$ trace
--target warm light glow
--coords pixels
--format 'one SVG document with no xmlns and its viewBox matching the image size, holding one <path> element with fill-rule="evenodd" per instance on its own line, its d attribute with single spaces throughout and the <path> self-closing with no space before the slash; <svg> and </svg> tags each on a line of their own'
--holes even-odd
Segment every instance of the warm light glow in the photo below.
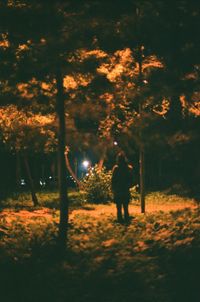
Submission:
<svg viewBox="0 0 200 302">
<path fill-rule="evenodd" d="M 134 53 L 128 48 L 124 48 L 126 49 L 120 50 L 115 52 L 113 56 L 109 57 L 109 63 L 105 63 L 100 66 L 97 70 L 100 74 L 105 74 L 107 77 L 111 82 L 115 82 L 119 79 L 122 74 L 125 74 L 130 77 L 137 77 L 139 73 L 139 63 L 135 60 L 134 55 Z M 152 55 L 144 58 L 142 66 L 142 72 L 148 74 L 150 69 L 154 68 L 164 68 L 163 64 L 157 57 Z M 144 82 L 145 84 L 149 84 L 148 83 L 145 79 Z"/>
<path fill-rule="evenodd" d="M 9 43 L 7 40 L 2 40 L 4 41 L 0 41 L 0 47 L 4 48 L 8 48 L 10 44 Z"/>
<path fill-rule="evenodd" d="M 82 164 L 84 168 L 88 168 L 90 163 L 89 162 L 88 160 L 84 160 L 82 163 Z"/>
<path fill-rule="evenodd" d="M 80 86 L 87 86 L 91 80 L 87 75 L 80 74 L 76 74 L 76 76 L 68 75 L 64 77 L 63 86 L 64 84 L 64 86 L 67 90 L 72 89 L 76 89 Z"/>
</svg>

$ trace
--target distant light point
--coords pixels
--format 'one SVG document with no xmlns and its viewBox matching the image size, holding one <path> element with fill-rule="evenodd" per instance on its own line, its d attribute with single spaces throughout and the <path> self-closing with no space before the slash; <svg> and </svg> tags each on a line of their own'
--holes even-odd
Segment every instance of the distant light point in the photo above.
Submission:
<svg viewBox="0 0 200 302">
<path fill-rule="evenodd" d="M 83 168 L 88 168 L 90 163 L 89 162 L 88 160 L 84 160 L 82 163 L 82 165 L 85 167 Z"/>
</svg>

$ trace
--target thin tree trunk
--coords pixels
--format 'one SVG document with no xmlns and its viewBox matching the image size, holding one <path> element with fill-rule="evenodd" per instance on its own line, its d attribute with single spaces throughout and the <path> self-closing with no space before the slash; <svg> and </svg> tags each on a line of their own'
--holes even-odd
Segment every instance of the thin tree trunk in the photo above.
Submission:
<svg viewBox="0 0 200 302">
<path fill-rule="evenodd" d="M 144 157 L 144 144 L 142 134 L 142 128 L 140 131 L 140 146 L 139 155 L 140 173 L 140 199 L 141 209 L 141 213 L 145 213 L 145 176 Z M 142 60 L 143 53 L 142 46 L 139 46 L 139 54 L 138 58 L 139 68 L 139 89 L 142 85 L 143 76 L 142 65 Z M 140 117 L 142 120 L 142 113 L 143 109 L 141 96 L 139 99 L 139 111 Z"/>
<path fill-rule="evenodd" d="M 99 170 L 102 170 L 104 164 L 106 153 L 106 148 L 104 148 L 102 155 L 98 163 L 98 166 Z"/>
<path fill-rule="evenodd" d="M 21 164 L 20 159 L 20 155 L 17 151 L 16 156 L 16 183 L 17 189 L 20 189 L 21 175 Z"/>
<path fill-rule="evenodd" d="M 59 125 L 58 134 L 58 164 L 59 186 L 60 206 L 60 210 L 59 233 L 59 243 L 63 249 L 66 245 L 67 234 L 68 218 L 68 209 L 69 205 L 68 198 L 66 180 L 66 173 L 65 150 L 65 137 L 66 133 L 65 126 L 65 114 L 64 97 L 63 80 L 62 75 L 60 70 L 59 69 L 56 75 L 57 91 L 57 96 L 56 100 L 58 121 Z"/>
<path fill-rule="evenodd" d="M 76 177 L 77 179 L 78 177 L 78 161 L 76 157 L 74 160 L 74 170 Z"/>
<path fill-rule="evenodd" d="M 56 180 L 58 176 L 57 169 L 58 161 L 57 156 L 55 160 L 54 158 L 51 164 L 51 172 L 53 180 L 53 181 L 57 181 Z"/>
<path fill-rule="evenodd" d="M 159 185 L 160 186 L 162 182 L 163 179 L 162 178 L 163 174 L 162 176 L 162 162 L 161 158 L 159 158 L 158 163 L 158 178 L 157 182 Z"/>
<path fill-rule="evenodd" d="M 29 182 L 31 193 L 33 204 L 34 206 L 38 206 L 39 204 L 35 189 L 34 182 L 32 177 L 30 168 L 28 160 L 27 155 L 24 155 L 24 161 L 27 174 Z"/>
<path fill-rule="evenodd" d="M 98 164 L 99 171 L 100 170 L 102 170 L 104 163 L 105 159 L 104 156 L 102 156 L 99 161 Z"/>
<path fill-rule="evenodd" d="M 144 151 L 142 147 L 140 147 L 140 197 L 141 209 L 141 213 L 145 213 L 145 155 Z"/>
<path fill-rule="evenodd" d="M 171 98 L 170 106 L 169 110 L 167 114 L 167 118 L 169 122 L 169 124 L 168 128 L 173 132 L 179 130 L 182 125 L 183 120 L 182 111 L 182 106 L 180 100 L 180 95 L 178 94 L 174 94 Z"/>
<path fill-rule="evenodd" d="M 42 181 L 46 180 L 45 179 L 45 166 L 46 165 L 42 164 Z"/>
<path fill-rule="evenodd" d="M 70 164 L 70 162 L 68 157 L 68 153 L 66 150 L 65 154 L 65 158 L 66 166 L 69 172 L 76 182 L 76 183 L 78 187 L 79 189 L 80 187 L 80 183 L 77 177 Z"/>
</svg>

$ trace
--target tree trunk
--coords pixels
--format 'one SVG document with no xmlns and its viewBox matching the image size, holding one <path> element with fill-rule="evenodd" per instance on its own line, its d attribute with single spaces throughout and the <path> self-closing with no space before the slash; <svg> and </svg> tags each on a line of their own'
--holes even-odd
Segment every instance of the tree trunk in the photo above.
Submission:
<svg viewBox="0 0 200 302">
<path fill-rule="evenodd" d="M 77 177 L 70 164 L 68 156 L 68 152 L 65 152 L 65 158 L 66 166 L 70 174 L 74 179 L 75 180 L 78 187 L 79 189 L 80 187 L 80 183 Z"/>
<path fill-rule="evenodd" d="M 140 174 L 140 199 L 141 209 L 141 213 L 145 213 L 145 176 L 144 157 L 144 140 L 143 142 L 142 128 L 140 131 L 140 145 L 139 156 Z M 138 62 L 139 66 L 139 90 L 143 83 L 142 62 L 143 54 L 143 48 L 141 45 L 139 48 Z M 143 109 L 142 100 L 140 96 L 139 98 L 139 111 L 140 119 L 142 119 L 142 113 Z"/>
<path fill-rule="evenodd" d="M 56 100 L 58 121 L 59 126 L 58 133 L 58 164 L 59 186 L 60 208 L 59 234 L 59 243 L 61 246 L 61 248 L 65 248 L 66 244 L 67 235 L 68 217 L 68 209 L 69 205 L 68 198 L 66 180 L 66 173 L 65 150 L 65 133 L 66 135 L 65 126 L 65 113 L 64 98 L 63 79 L 60 71 L 59 69 L 56 75 L 57 91 L 57 96 Z"/>
<path fill-rule="evenodd" d="M 78 161 L 76 157 L 74 160 L 74 170 L 76 178 L 78 178 Z"/>
<path fill-rule="evenodd" d="M 160 187 L 161 185 L 163 180 L 162 169 L 162 160 L 163 159 L 159 158 L 158 163 L 158 178 L 157 182 L 159 185 Z"/>
<path fill-rule="evenodd" d="M 98 164 L 98 169 L 101 170 L 102 170 L 104 164 L 104 160 L 105 160 L 104 156 L 102 156 L 99 161 Z"/>
<path fill-rule="evenodd" d="M 104 148 L 102 155 L 98 163 L 98 166 L 99 170 L 102 170 L 104 164 L 106 153 L 106 148 Z"/>
<path fill-rule="evenodd" d="M 27 174 L 30 187 L 31 193 L 33 204 L 34 206 L 38 206 L 39 204 L 35 189 L 34 182 L 32 177 L 30 168 L 27 156 L 25 154 L 24 157 L 24 161 Z"/>
<path fill-rule="evenodd" d="M 140 164 L 140 197 L 141 209 L 141 213 L 145 213 L 145 161 L 144 150 L 141 146 L 140 149 L 140 155 L 139 153 L 140 159 L 139 158 Z"/>
<path fill-rule="evenodd" d="M 21 168 L 20 155 L 18 151 L 16 154 L 16 183 L 17 189 L 20 189 L 21 179 Z"/>
<path fill-rule="evenodd" d="M 180 101 L 180 97 L 179 94 L 174 94 L 171 98 L 170 106 L 169 110 L 167 114 L 167 118 L 169 122 L 169 126 L 167 127 L 172 131 L 170 132 L 174 133 L 174 131 L 178 131 L 178 130 L 182 129 L 182 122 L 183 118 L 182 113 L 182 106 Z"/>
</svg>

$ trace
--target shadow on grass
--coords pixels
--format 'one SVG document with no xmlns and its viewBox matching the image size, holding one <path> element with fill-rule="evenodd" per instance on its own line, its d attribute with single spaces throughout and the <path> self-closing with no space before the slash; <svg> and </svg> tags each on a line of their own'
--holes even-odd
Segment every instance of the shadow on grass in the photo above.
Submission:
<svg viewBox="0 0 200 302">
<path fill-rule="evenodd" d="M 148 296 L 150 292 L 147 285 L 144 280 L 142 273 L 133 270 L 117 271 L 115 275 L 109 275 L 109 270 L 115 266 L 116 259 L 110 255 L 101 267 L 96 270 L 89 266 L 90 258 L 87 253 L 73 253 L 71 250 L 66 253 L 65 259 L 60 260 L 56 255 L 56 248 L 53 255 L 53 248 L 48 255 L 43 250 L 41 259 L 41 253 L 32 256 L 29 260 L 21 262 L 13 261 L 4 262 L 1 266 L 0 284 L 2 301 L 7 302 L 15 301 L 20 302 L 24 301 L 31 302 L 49 301 L 52 302 L 58 301 L 81 302 L 105 301 L 109 302 L 134 301 L 139 301 L 143 302 L 150 301 L 155 301 Z"/>
<path fill-rule="evenodd" d="M 200 290 L 199 286 L 200 274 L 200 251 L 199 247 L 191 246 L 189 247 L 180 247 L 171 252 L 167 251 L 165 253 L 161 253 L 158 257 L 158 263 L 161 269 L 165 275 L 165 284 L 166 290 L 168 297 L 168 301 L 173 302 L 189 302 L 187 301 L 200 302 Z"/>
<path fill-rule="evenodd" d="M 133 301 L 148 302 L 156 302 L 160 301 L 167 302 L 200 302 L 199 280 L 200 276 L 200 250 L 196 247 L 180 248 L 170 251 L 158 245 L 154 245 L 152 258 L 145 260 L 143 255 L 132 259 L 132 263 L 125 267 L 116 269 L 118 259 L 109 252 L 106 259 L 98 268 L 92 267 L 91 260 L 91 256 L 87 251 L 78 253 L 68 250 L 63 259 L 59 259 L 55 246 L 47 246 L 43 247 L 34 247 L 31 258 L 21 261 L 14 259 L 8 259 L 0 264 L 1 273 L 0 280 L 1 297 L 4 302 L 25 302 L 46 301 L 53 302 L 57 301 L 82 302 L 104 301 L 107 302 L 129 302 Z M 152 264 L 159 266 L 153 273 L 152 269 Z M 146 255 L 146 259 L 150 256 Z"/>
</svg>

